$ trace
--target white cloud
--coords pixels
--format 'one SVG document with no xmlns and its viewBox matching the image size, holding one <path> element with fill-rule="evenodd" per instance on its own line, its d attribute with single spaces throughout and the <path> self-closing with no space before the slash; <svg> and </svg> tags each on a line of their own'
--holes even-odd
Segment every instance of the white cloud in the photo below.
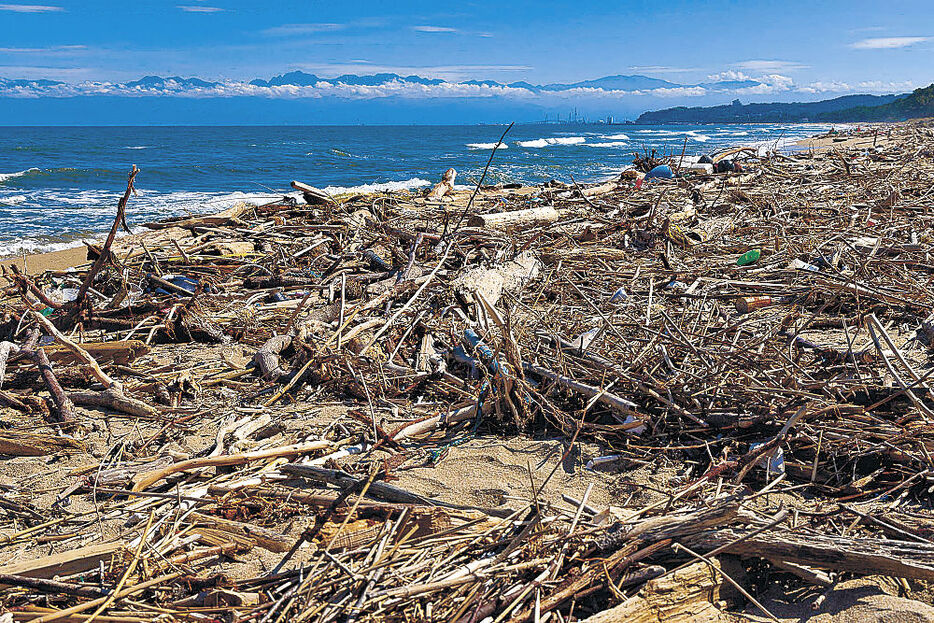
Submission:
<svg viewBox="0 0 934 623">
<path fill-rule="evenodd" d="M 734 66 L 739 69 L 755 72 L 770 72 L 793 71 L 808 68 L 808 65 L 792 61 L 774 60 L 766 60 L 758 59 L 756 60 L 749 60 L 738 62 Z"/>
<path fill-rule="evenodd" d="M 891 37 L 869 38 L 858 41 L 849 46 L 855 49 L 890 49 L 903 48 L 927 41 L 931 38 L 930 37 L 912 36 L 903 36 L 899 37 Z"/>
<path fill-rule="evenodd" d="M 59 6 L 39 5 L 4 4 L 0 4 L 0 10 L 22 13 L 36 13 L 59 12 L 64 11 L 64 8 Z"/>
<path fill-rule="evenodd" d="M 648 66 L 629 66 L 628 69 L 632 71 L 647 73 L 684 73 L 696 71 L 700 71 L 702 68 L 694 67 L 677 67 L 654 65 Z"/>
<path fill-rule="evenodd" d="M 726 70 L 719 73 L 710 75 L 707 76 L 708 80 L 715 82 L 720 81 L 736 81 L 753 80 L 750 76 L 740 71 L 730 70 Z"/>
<path fill-rule="evenodd" d="M 791 77 L 778 74 L 767 74 L 757 78 L 759 81 L 780 89 L 788 89 L 792 87 L 795 81 Z"/>
<path fill-rule="evenodd" d="M 418 32 L 431 33 L 455 33 L 459 31 L 455 28 L 439 26 L 427 25 L 419 25 L 412 28 L 412 29 Z"/>
<path fill-rule="evenodd" d="M 507 75 L 532 70 L 533 67 L 522 65 L 449 65 L 427 66 L 397 65 L 382 65 L 363 60 L 354 60 L 344 63 L 319 63 L 299 64 L 294 67 L 325 77 L 334 77 L 344 74 L 353 74 L 363 72 L 367 74 L 382 73 L 395 73 L 401 75 L 416 75 L 427 78 L 433 78 L 446 80 L 454 82 L 471 79 L 480 75 L 487 76 L 499 74 Z M 509 76 L 508 81 L 514 80 L 514 76 Z"/>
<path fill-rule="evenodd" d="M 229 80 L 203 87 L 192 87 L 184 82 L 167 80 L 155 86 L 140 85 L 131 87 L 119 82 L 92 80 L 83 80 L 82 70 L 66 70 L 73 73 L 59 76 L 69 82 L 43 87 L 33 85 L 13 86 L 0 80 L 0 97 L 32 98 L 43 97 L 97 96 L 104 95 L 139 98 L 150 97 L 218 98 L 233 97 L 252 97 L 298 99 L 339 98 L 357 100 L 396 98 L 424 100 L 462 98 L 506 99 L 545 103 L 597 100 L 610 104 L 634 98 L 683 99 L 704 97 L 716 91 L 699 86 L 684 86 L 637 90 L 613 90 L 590 87 L 543 92 L 500 84 L 467 84 L 460 78 L 443 78 L 438 84 L 424 84 L 404 79 L 395 79 L 374 85 L 353 85 L 322 78 L 313 85 L 256 86 L 243 81 Z M 759 83 L 753 86 L 722 91 L 737 96 L 764 96 L 781 92 L 811 94 L 869 92 L 906 92 L 915 86 L 908 82 L 901 83 L 873 81 L 850 83 L 839 81 L 820 81 L 798 86 L 789 76 L 772 72 L 752 79 Z M 19 76 L 50 77 L 48 68 L 0 67 L 0 74 L 10 75 L 10 68 Z M 435 72 L 472 72 L 485 66 L 440 66 L 431 68 Z M 401 69 L 364 64 L 370 72 Z M 740 72 L 732 72 L 724 76 L 734 79 L 746 76 Z M 427 68 L 408 68 L 425 77 Z M 351 65 L 348 73 L 354 73 Z"/>
<path fill-rule="evenodd" d="M 27 48 L 5 47 L 0 47 L 0 53 L 19 54 L 41 54 L 64 53 L 73 52 L 87 49 L 87 46 L 81 45 L 63 45 L 59 46 L 53 46 L 41 48 Z"/>
<path fill-rule="evenodd" d="M 226 10 L 218 7 L 199 5 L 179 5 L 176 7 L 185 12 L 200 13 L 216 13 Z"/>
<path fill-rule="evenodd" d="M 348 25 L 337 23 L 298 23 L 294 24 L 287 24 L 280 26 L 268 28 L 262 31 L 263 34 L 277 36 L 289 36 L 311 34 L 326 32 L 332 32 L 344 29 Z"/>
<path fill-rule="evenodd" d="M 502 85 L 470 84 L 454 81 L 445 81 L 438 84 L 423 84 L 401 80 L 393 80 L 377 85 L 353 85 L 322 80 L 313 85 L 304 86 L 290 85 L 264 87 L 238 81 L 226 81 L 207 87 L 190 87 L 168 79 L 164 84 L 155 87 L 141 86 L 130 87 L 120 83 L 97 81 L 88 81 L 37 88 L 31 87 L 0 87 L 0 97 L 32 97 L 49 96 L 56 97 L 104 95 L 132 97 L 154 97 L 163 96 L 199 98 L 249 96 L 292 99 L 334 97 L 350 99 L 380 99 L 392 97 L 411 99 L 486 98 L 504 98 L 530 100 L 560 99 L 567 100 L 583 97 L 616 100 L 634 96 L 667 98 L 704 96 L 707 92 L 703 87 L 679 87 L 651 89 L 634 91 L 606 90 L 598 88 L 577 88 L 554 92 L 537 93 L 529 89 Z"/>
<path fill-rule="evenodd" d="M 856 83 L 849 83 L 841 81 L 817 81 L 798 87 L 796 91 L 809 94 L 866 92 L 885 93 L 904 93 L 917 87 L 912 81 L 897 82 L 893 81 L 863 81 Z"/>
</svg>

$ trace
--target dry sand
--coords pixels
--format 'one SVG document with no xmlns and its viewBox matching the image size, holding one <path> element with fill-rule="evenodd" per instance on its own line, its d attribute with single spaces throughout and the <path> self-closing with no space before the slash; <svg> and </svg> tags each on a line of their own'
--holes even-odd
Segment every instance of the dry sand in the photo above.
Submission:
<svg viewBox="0 0 934 623">
<path fill-rule="evenodd" d="M 867 127 L 858 135 L 854 136 L 846 135 L 828 136 L 824 135 L 805 139 L 798 141 L 795 146 L 808 150 L 819 151 L 830 149 L 869 148 L 876 146 L 882 147 L 892 143 L 886 136 L 885 127 Z"/>
<path fill-rule="evenodd" d="M 86 245 L 41 253 L 36 253 L 0 258 L 0 271 L 14 264 L 26 274 L 35 275 L 48 271 L 62 271 L 88 263 Z M 142 253 L 140 242 L 143 238 L 153 246 L 157 246 L 170 239 L 177 240 L 192 236 L 187 230 L 175 227 L 154 231 L 137 227 L 134 234 L 117 238 L 112 247 L 114 254 L 121 259 Z M 92 241 L 99 245 L 104 243 L 102 239 Z"/>
<path fill-rule="evenodd" d="M 30 254 L 0 259 L 0 267 L 6 268 L 12 265 L 17 266 L 23 273 L 33 275 L 40 274 L 48 270 L 57 271 L 80 265 L 86 262 L 87 252 L 84 246 L 42 253 Z"/>
</svg>

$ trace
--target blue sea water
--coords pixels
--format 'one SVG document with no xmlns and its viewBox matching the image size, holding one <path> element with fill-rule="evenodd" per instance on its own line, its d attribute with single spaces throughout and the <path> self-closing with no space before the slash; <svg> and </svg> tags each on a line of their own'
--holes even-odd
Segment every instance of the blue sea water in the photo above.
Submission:
<svg viewBox="0 0 934 623">
<path fill-rule="evenodd" d="M 288 183 L 294 178 L 337 194 L 346 190 L 410 190 L 430 185 L 450 166 L 458 171 L 457 184 L 475 183 L 504 127 L 473 125 L 467 126 L 117 127 L 12 127 L 0 131 L 0 255 L 59 248 L 97 237 L 109 228 L 132 163 L 141 169 L 136 182 L 138 195 L 131 198 L 126 215 L 131 226 L 170 216 L 218 211 L 240 201 L 264 202 L 292 193 Z M 551 179 L 597 181 L 615 176 L 633 160 L 633 152 L 656 149 L 660 153 L 695 155 L 738 144 L 783 146 L 828 128 L 813 124 L 617 126 L 590 124 L 529 124 L 514 126 L 495 155 L 486 183 L 506 182 L 541 183 Z"/>
</svg>

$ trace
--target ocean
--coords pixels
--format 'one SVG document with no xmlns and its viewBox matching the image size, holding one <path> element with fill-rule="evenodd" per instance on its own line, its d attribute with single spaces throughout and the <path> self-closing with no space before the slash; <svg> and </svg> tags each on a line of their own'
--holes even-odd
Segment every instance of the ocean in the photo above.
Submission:
<svg viewBox="0 0 934 623">
<path fill-rule="evenodd" d="M 0 131 L 0 256 L 62 248 L 100 237 L 110 226 L 132 164 L 141 168 L 136 183 L 138 193 L 128 203 L 127 220 L 131 226 L 171 216 L 218 211 L 240 201 L 266 202 L 293 193 L 288 183 L 295 178 L 334 194 L 347 191 L 408 190 L 425 187 L 439 180 L 444 169 L 455 167 L 459 186 L 476 183 L 504 126 L 474 125 L 466 126 L 118 127 L 8 127 Z M 632 161 L 633 152 L 654 149 L 661 153 L 695 155 L 738 144 L 786 148 L 799 139 L 827 130 L 829 126 L 809 124 L 639 126 L 594 124 L 516 124 L 496 154 L 485 183 L 514 182 L 538 184 L 551 179 L 591 182 L 614 177 Z"/>
</svg>

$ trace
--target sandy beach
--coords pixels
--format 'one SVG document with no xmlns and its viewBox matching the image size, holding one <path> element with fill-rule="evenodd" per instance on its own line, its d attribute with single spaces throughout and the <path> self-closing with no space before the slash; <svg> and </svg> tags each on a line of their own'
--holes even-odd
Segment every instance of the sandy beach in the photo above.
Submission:
<svg viewBox="0 0 934 623">
<path fill-rule="evenodd" d="M 921 617 L 933 613 L 928 582 L 934 581 L 934 518 L 928 509 L 928 395 L 905 386 L 928 374 L 933 300 L 927 281 L 932 222 L 915 197 L 934 182 L 934 166 L 913 154 L 934 147 L 934 136 L 895 125 L 890 138 L 867 151 L 862 138 L 816 143 L 792 157 L 737 152 L 742 172 L 655 179 L 645 175 L 665 162 L 643 154 L 634 171 L 603 183 L 486 188 L 468 205 L 472 192 L 438 184 L 431 193 L 368 194 L 237 207 L 117 239 L 113 249 L 123 268 L 100 273 L 84 302 L 60 305 L 7 295 L 0 355 L 0 497 L 11 514 L 0 517 L 0 575 L 15 588 L 4 597 L 24 622 L 104 599 L 97 576 L 133 576 L 138 593 L 108 610 L 115 621 L 145 621 L 279 612 L 286 620 L 309 607 L 348 611 L 347 595 L 356 595 L 362 620 L 442 620 L 460 622 L 466 610 L 528 623 L 553 612 L 581 621 L 662 620 L 732 623 L 750 620 L 845 622 L 895 610 Z M 76 266 L 70 286 L 86 277 L 84 248 L 26 256 L 28 275 Z M 681 544 L 729 574 L 756 602 L 735 590 Z M 44 336 L 49 365 L 28 351 L 31 331 Z M 62 582 L 67 590 L 36 606 L 35 592 L 57 587 L 34 579 Z M 45 278 L 34 280 L 54 300 L 62 284 Z M 283 600 L 301 585 L 309 597 Z"/>
<path fill-rule="evenodd" d="M 87 250 L 83 246 L 42 253 L 26 254 L 25 256 L 0 258 L 0 266 L 7 267 L 14 265 L 26 274 L 37 275 L 47 271 L 59 271 L 86 263 Z"/>
</svg>

